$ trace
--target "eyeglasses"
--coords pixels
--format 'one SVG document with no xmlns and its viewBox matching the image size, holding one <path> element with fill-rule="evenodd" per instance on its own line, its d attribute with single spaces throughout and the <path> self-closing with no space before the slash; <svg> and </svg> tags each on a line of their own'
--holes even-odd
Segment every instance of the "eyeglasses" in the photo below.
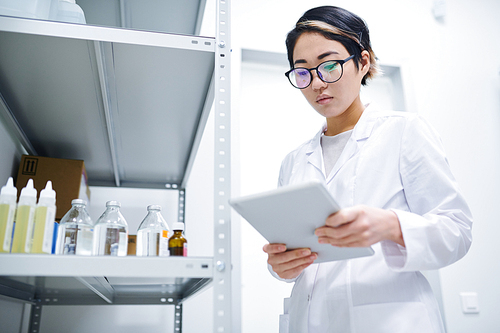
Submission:
<svg viewBox="0 0 500 333">
<path fill-rule="evenodd" d="M 311 84 L 313 76 L 312 75 L 312 70 L 316 70 L 319 78 L 324 82 L 329 83 L 333 83 L 337 81 L 342 77 L 343 71 L 343 64 L 352 59 L 355 55 L 352 55 L 347 58 L 343 60 L 332 60 L 326 61 L 320 64 L 314 68 L 306 68 L 300 67 L 294 68 L 285 73 L 291 84 L 296 88 L 301 89 L 305 89 Z"/>
</svg>

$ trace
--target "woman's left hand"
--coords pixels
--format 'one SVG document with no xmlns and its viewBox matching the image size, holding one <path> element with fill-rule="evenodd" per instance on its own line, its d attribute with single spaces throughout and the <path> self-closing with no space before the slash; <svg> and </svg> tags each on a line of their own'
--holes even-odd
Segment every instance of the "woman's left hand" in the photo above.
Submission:
<svg viewBox="0 0 500 333">
<path fill-rule="evenodd" d="M 318 238 L 319 243 L 330 244 L 339 247 L 367 247 L 384 240 L 391 240 L 402 246 L 405 246 L 399 221 L 397 216 L 393 211 L 365 206 L 356 206 L 342 209 L 328 217 L 324 226 L 316 229 L 315 234 Z"/>
</svg>

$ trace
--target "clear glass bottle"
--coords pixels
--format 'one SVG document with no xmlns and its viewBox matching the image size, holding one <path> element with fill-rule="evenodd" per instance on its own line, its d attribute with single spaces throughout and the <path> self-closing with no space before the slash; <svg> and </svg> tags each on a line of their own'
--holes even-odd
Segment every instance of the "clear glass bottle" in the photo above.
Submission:
<svg viewBox="0 0 500 333">
<path fill-rule="evenodd" d="M 94 226 L 93 249 L 93 255 L 100 255 L 123 256 L 127 256 L 128 240 L 128 225 L 120 210 L 121 204 L 116 201 L 108 201 L 106 204 L 106 210 L 99 218 Z"/>
<path fill-rule="evenodd" d="M 168 244 L 169 238 L 169 228 L 161 213 L 161 206 L 157 205 L 151 205 L 147 207 L 148 213 L 140 225 L 137 232 L 137 241 L 136 256 L 168 256 L 169 254 Z"/>
<path fill-rule="evenodd" d="M 174 235 L 169 239 L 169 246 L 170 256 L 187 256 L 187 241 L 183 235 L 184 227 L 184 222 L 177 222 L 173 226 Z"/>
<path fill-rule="evenodd" d="M 59 225 L 56 246 L 56 254 L 63 255 L 92 255 L 93 233 L 94 224 L 86 209 L 87 201 L 79 199 L 75 199 L 71 201 L 72 207 L 62 218 Z"/>
</svg>

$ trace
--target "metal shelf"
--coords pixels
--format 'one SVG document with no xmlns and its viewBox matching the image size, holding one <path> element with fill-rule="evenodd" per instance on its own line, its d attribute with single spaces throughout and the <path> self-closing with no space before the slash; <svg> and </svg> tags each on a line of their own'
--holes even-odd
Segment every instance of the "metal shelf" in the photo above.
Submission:
<svg viewBox="0 0 500 333">
<path fill-rule="evenodd" d="M 196 23 L 192 30 L 157 29 L 181 34 L 164 33 L 95 26 L 90 24 L 115 25 L 111 23 L 93 22 L 83 25 L 0 16 L 0 119 L 29 154 L 60 158 L 84 160 L 90 185 L 154 188 L 177 188 L 182 198 L 210 110 L 214 106 L 214 258 L 74 257 L 69 256 L 0 254 L 0 294 L 31 303 L 30 332 L 39 332 L 43 305 L 96 304 L 175 304 L 174 331 L 182 331 L 182 301 L 209 285 L 213 285 L 214 332 L 230 332 L 232 327 L 231 283 L 231 212 L 227 202 L 231 195 L 231 149 L 230 0 L 216 0 L 216 38 L 190 36 L 199 32 L 205 0 L 168 1 L 171 6 L 198 6 L 197 12 L 188 19 Z M 144 5 L 143 1 L 117 0 L 109 3 Z M 156 30 L 145 25 L 137 26 L 134 18 L 133 29 Z M 176 20 L 187 21 L 184 15 L 175 15 Z M 184 201 L 180 201 L 179 212 L 184 211 Z M 81 0 L 83 5 L 94 0 Z"/>
<path fill-rule="evenodd" d="M 120 27 L 130 29 L 137 29 L 151 31 L 156 31 L 194 35 L 199 35 L 206 2 L 205 0 L 184 0 L 182 1 L 172 0 L 78 0 L 78 4 L 84 11 L 87 24 L 112 27 Z"/>
<path fill-rule="evenodd" d="M 119 186 L 149 188 L 165 188 L 166 183 L 184 188 L 214 97 L 212 84 L 214 69 L 215 39 L 211 38 L 138 31 L 8 17 L 0 15 L 0 113 L 16 127 L 19 139 L 30 154 L 52 157 L 84 160 L 90 185 Z"/>
<path fill-rule="evenodd" d="M 0 294 L 40 305 L 88 305 L 111 304 L 178 304 L 210 284 L 213 274 L 213 258 L 190 257 L 93 257 L 41 255 L 1 254 L 0 259 Z"/>
</svg>

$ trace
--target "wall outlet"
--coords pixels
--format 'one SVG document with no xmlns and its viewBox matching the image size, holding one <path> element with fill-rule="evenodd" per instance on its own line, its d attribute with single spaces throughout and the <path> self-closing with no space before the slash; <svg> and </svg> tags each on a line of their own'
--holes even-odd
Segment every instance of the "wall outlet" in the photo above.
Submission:
<svg viewBox="0 0 500 333">
<path fill-rule="evenodd" d="M 474 314 L 479 313 L 479 309 L 478 294 L 475 292 L 461 292 L 460 295 L 462 305 L 462 309 L 463 313 L 470 314 Z"/>
</svg>

